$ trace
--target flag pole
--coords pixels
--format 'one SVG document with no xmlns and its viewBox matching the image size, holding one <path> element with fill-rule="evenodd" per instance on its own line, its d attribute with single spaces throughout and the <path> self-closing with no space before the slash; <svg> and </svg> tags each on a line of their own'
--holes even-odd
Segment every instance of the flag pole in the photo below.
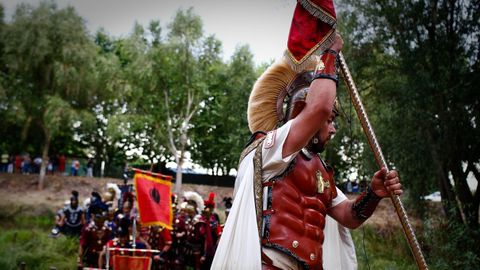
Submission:
<svg viewBox="0 0 480 270">
<path fill-rule="evenodd" d="M 385 167 L 389 171 L 387 164 L 377 139 L 359 95 L 358 91 L 344 57 L 340 51 L 339 58 L 341 72 L 348 89 L 350 97 L 358 116 L 362 127 L 367 137 L 370 146 L 372 150 L 377 164 L 380 168 Z M 425 259 L 422 253 L 421 249 L 407 215 L 399 196 L 394 194 L 390 194 L 390 197 L 401 223 L 409 245 L 419 269 L 428 269 Z"/>
</svg>

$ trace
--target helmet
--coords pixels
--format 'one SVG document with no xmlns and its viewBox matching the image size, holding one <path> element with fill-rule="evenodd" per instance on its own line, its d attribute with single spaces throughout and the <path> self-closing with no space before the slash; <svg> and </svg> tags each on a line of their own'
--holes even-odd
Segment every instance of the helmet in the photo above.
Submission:
<svg viewBox="0 0 480 270">
<path fill-rule="evenodd" d="M 215 199 L 215 194 L 214 192 L 210 192 L 208 200 L 205 200 L 204 202 L 205 208 L 213 208 L 211 209 L 215 208 L 215 204 L 214 197 Z"/>
<path fill-rule="evenodd" d="M 313 72 L 316 65 L 316 61 L 311 61 L 307 63 L 306 69 L 298 74 L 283 58 L 268 68 L 255 83 L 249 98 L 247 118 L 250 130 L 253 133 L 257 131 L 270 131 L 282 125 L 289 120 L 293 118 L 303 109 L 309 86 L 313 77 Z"/>
</svg>

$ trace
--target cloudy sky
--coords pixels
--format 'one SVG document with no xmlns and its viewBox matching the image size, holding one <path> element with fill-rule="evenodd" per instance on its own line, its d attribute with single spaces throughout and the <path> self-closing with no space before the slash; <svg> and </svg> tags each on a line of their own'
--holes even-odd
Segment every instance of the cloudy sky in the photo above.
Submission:
<svg viewBox="0 0 480 270">
<path fill-rule="evenodd" d="M 64 7 L 68 5 L 74 6 L 79 15 L 86 20 L 86 24 L 92 33 L 102 27 L 110 34 L 116 36 L 125 36 L 131 31 L 135 21 L 145 26 L 152 20 L 159 20 L 163 27 L 172 20 L 175 13 L 179 8 L 186 9 L 193 6 L 195 13 L 201 16 L 204 26 L 204 31 L 208 34 L 214 34 L 223 44 L 223 58 L 228 60 L 238 45 L 248 44 L 253 52 L 257 64 L 279 58 L 286 47 L 286 43 L 291 20 L 296 0 L 263 0 L 259 1 L 245 0 L 234 1 L 230 0 L 102 0 L 55 0 L 59 7 Z M 2 0 L 6 13 L 6 20 L 10 19 L 16 5 L 23 2 L 37 6 L 40 0 Z"/>
</svg>

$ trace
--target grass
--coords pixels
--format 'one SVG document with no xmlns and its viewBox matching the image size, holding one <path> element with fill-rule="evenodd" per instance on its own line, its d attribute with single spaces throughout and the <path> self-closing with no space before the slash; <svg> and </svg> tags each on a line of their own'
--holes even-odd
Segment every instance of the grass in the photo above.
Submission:
<svg viewBox="0 0 480 270">
<path fill-rule="evenodd" d="M 18 265 L 22 262 L 26 263 L 28 269 L 49 269 L 54 266 L 57 270 L 66 269 L 76 269 L 76 256 L 78 248 L 78 240 L 65 237 L 53 238 L 47 237 L 53 225 L 54 215 L 51 213 L 38 216 L 23 215 L 17 211 L 9 209 L 10 214 L 6 214 L 4 209 L 0 209 L 0 218 L 2 229 L 0 233 L 0 269 L 18 269 Z M 369 226 L 351 232 L 356 246 L 359 269 L 377 269 L 408 270 L 416 268 L 405 240 L 403 234 L 396 235 L 383 233 L 379 233 Z M 366 257 L 363 247 L 365 245 Z"/>
<path fill-rule="evenodd" d="M 365 269 L 408 270 L 412 270 L 417 269 L 414 259 L 411 253 L 404 235 L 401 231 L 381 231 L 376 229 L 371 226 L 362 226 L 361 228 L 350 231 L 355 244 L 358 264 L 358 269 Z"/>
<path fill-rule="evenodd" d="M 58 238 L 52 238 L 48 236 L 53 225 L 54 213 L 50 211 L 39 211 L 12 206 L 0 206 L 0 269 L 4 270 L 17 269 L 21 262 L 25 262 L 27 270 L 36 269 L 44 270 L 53 267 L 59 270 L 67 270 L 76 269 L 76 260 L 78 248 L 78 240 L 62 236 Z M 400 229 L 383 228 L 379 229 L 369 225 L 365 225 L 358 229 L 351 231 L 355 244 L 359 270 L 375 270 L 379 269 L 394 270 L 412 270 L 417 269 L 415 262 L 403 233 Z M 477 269 L 480 264 L 478 239 L 480 239 L 480 232 L 472 234 L 457 226 L 427 226 L 419 240 L 424 243 L 425 255 L 431 269 Z"/>
<path fill-rule="evenodd" d="M 53 213 L 40 216 L 33 216 L 18 214 L 16 209 L 6 209 L 2 208 L 0 211 L 0 220 L 1 224 L 0 235 L 0 269 L 17 269 L 23 261 L 26 265 L 26 269 L 50 269 L 50 267 L 54 267 L 59 270 L 63 269 L 67 270 L 76 269 L 76 256 L 78 249 L 78 239 L 74 239 L 65 237 L 51 238 L 48 235 L 53 225 L 54 216 Z"/>
</svg>

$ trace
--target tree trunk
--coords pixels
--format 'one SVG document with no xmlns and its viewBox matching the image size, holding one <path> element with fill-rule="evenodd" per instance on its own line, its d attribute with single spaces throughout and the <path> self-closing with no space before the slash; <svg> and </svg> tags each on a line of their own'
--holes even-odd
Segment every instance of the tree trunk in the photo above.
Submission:
<svg viewBox="0 0 480 270">
<path fill-rule="evenodd" d="M 44 189 L 44 185 L 46 170 L 48 163 L 49 156 L 48 155 L 49 152 L 50 136 L 46 134 L 45 138 L 44 145 L 42 153 L 42 161 L 40 170 L 39 175 L 38 188 L 39 190 L 43 190 Z"/>
<path fill-rule="evenodd" d="M 182 178 L 183 174 L 182 171 L 184 159 L 184 151 L 181 151 L 181 152 L 177 159 L 177 167 L 176 176 L 175 193 L 179 196 L 181 195 L 182 191 Z"/>
<path fill-rule="evenodd" d="M 454 218 L 457 222 L 462 223 L 463 221 L 461 210 L 457 202 L 453 187 L 450 182 L 446 168 L 445 164 L 440 157 L 441 157 L 435 147 L 436 143 L 433 139 L 433 133 L 432 129 L 427 128 L 425 131 L 427 141 L 429 146 L 429 150 L 431 155 L 432 161 L 435 166 L 436 179 L 441 193 L 442 204 L 445 214 L 449 217 Z"/>
</svg>

